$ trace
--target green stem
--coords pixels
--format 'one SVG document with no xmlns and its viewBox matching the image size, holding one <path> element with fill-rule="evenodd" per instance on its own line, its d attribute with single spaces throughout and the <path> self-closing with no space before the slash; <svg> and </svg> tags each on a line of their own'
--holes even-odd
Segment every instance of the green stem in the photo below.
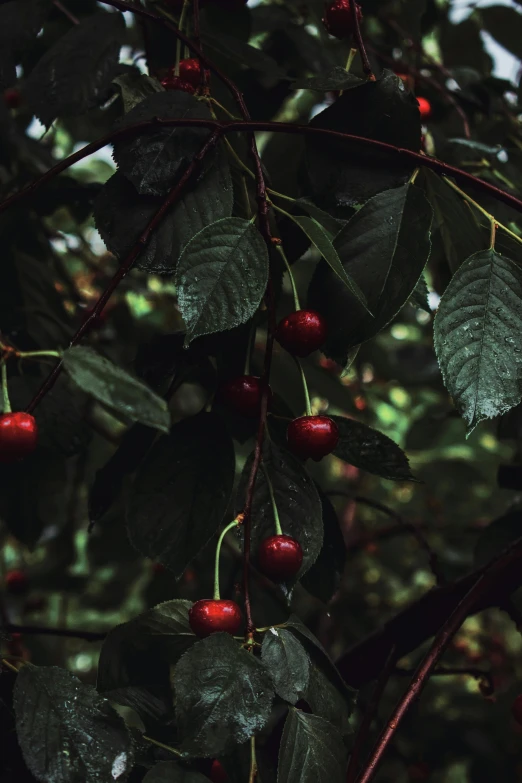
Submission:
<svg viewBox="0 0 522 783">
<path fill-rule="evenodd" d="M 250 741 L 251 745 L 251 757 L 249 779 L 249 783 L 255 783 L 257 775 L 257 765 L 255 745 L 255 738 L 256 737 L 252 736 Z"/>
<path fill-rule="evenodd" d="M 19 352 L 18 357 L 22 359 L 35 358 L 42 356 L 54 357 L 59 359 L 63 357 L 59 352 L 55 351 L 51 351 L 41 350 L 43 351 L 25 352 Z"/>
<path fill-rule="evenodd" d="M 500 228 L 520 243 L 522 243 L 522 238 L 520 237 L 500 222 L 490 213 L 482 207 L 467 194 L 463 191 L 444 174 L 442 178 L 446 184 L 456 192 L 466 201 L 484 215 L 489 220 L 490 224 L 495 223 L 496 227 Z"/>
<path fill-rule="evenodd" d="M 1 364 L 1 381 L 2 387 L 3 409 L 3 414 L 6 414 L 12 412 L 12 410 L 9 397 L 7 379 L 7 369 L 4 360 Z"/>
<path fill-rule="evenodd" d="M 357 48 L 351 48 L 349 53 L 345 67 L 345 71 L 349 72 L 354 59 L 356 54 L 357 54 Z M 342 95 L 342 90 L 341 93 Z"/>
<path fill-rule="evenodd" d="M 190 0 L 184 0 L 182 8 L 178 26 L 180 31 L 183 32 L 187 11 L 190 5 Z M 176 52 L 175 69 L 174 71 L 176 76 L 179 76 L 179 66 L 181 58 L 182 41 L 178 38 L 176 44 Z"/>
<path fill-rule="evenodd" d="M 261 466 L 269 491 L 272 508 L 273 511 L 276 534 L 280 536 L 283 535 L 278 511 L 273 487 L 270 477 L 266 468 L 263 462 L 261 462 Z"/>
<path fill-rule="evenodd" d="M 306 416 L 313 416 L 312 412 L 309 394 L 308 388 L 305 375 L 300 360 L 294 355 L 294 359 L 299 370 L 301 377 L 305 399 L 306 411 Z"/>
<path fill-rule="evenodd" d="M 287 270 L 289 277 L 292 289 L 294 304 L 296 311 L 301 309 L 300 303 L 298 295 L 294 277 L 289 263 L 283 248 L 282 244 L 278 244 L 274 246 L 281 256 L 283 260 Z"/>
<path fill-rule="evenodd" d="M 497 225 L 496 221 L 493 218 L 490 222 L 490 249 L 493 250 L 495 246 L 495 239 L 496 235 Z"/>
<path fill-rule="evenodd" d="M 183 754 L 181 752 L 170 746 L 160 742 L 146 735 L 143 735 L 143 739 L 157 746 L 174 754 L 179 757 L 182 757 Z"/>
<path fill-rule="evenodd" d="M 219 575 L 219 566 L 221 546 L 225 536 L 229 531 L 238 525 L 238 521 L 236 517 L 229 525 L 227 525 L 221 533 L 217 543 L 215 559 L 214 591 L 214 600 L 220 600 Z"/>
</svg>

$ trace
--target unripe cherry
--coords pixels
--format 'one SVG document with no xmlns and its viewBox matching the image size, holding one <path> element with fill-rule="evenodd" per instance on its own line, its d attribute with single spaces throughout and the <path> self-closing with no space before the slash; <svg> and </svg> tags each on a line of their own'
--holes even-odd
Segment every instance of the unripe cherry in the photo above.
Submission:
<svg viewBox="0 0 522 783">
<path fill-rule="evenodd" d="M 217 632 L 226 632 L 232 635 L 236 633 L 241 624 L 241 611 L 237 603 L 231 600 L 215 599 L 203 599 L 196 602 L 189 611 L 189 623 L 192 630 L 198 637 L 203 638 Z"/>
<path fill-rule="evenodd" d="M 297 310 L 281 320 L 276 329 L 276 338 L 280 345 L 292 354 L 299 357 L 306 357 L 315 351 L 323 345 L 327 336 L 327 330 L 326 321 L 320 313 L 310 310 Z"/>
<path fill-rule="evenodd" d="M 332 419 L 326 416 L 305 416 L 297 418 L 290 422 L 287 429 L 287 440 L 289 448 L 294 454 L 303 459 L 311 458 L 316 461 L 320 461 L 325 456 L 331 453 L 337 446 L 339 439 L 338 427 Z"/>
<path fill-rule="evenodd" d="M 33 416 L 27 413 L 19 411 L 7 413 L 0 415 L 0 462 L 5 464 L 14 462 L 33 453 L 37 446 L 38 432 L 36 422 Z"/>
<path fill-rule="evenodd" d="M 340 39 L 346 38 L 353 34 L 355 27 L 351 7 L 349 0 L 335 0 L 331 4 L 327 6 L 323 20 L 326 29 L 329 34 Z M 363 19 L 361 8 L 356 2 L 355 4 L 357 19 L 359 22 Z"/>
<path fill-rule="evenodd" d="M 258 559 L 260 571 L 274 582 L 283 582 L 295 576 L 299 571 L 301 567 L 303 559 L 303 552 L 300 543 L 292 537 L 280 534 L 272 536 L 262 541 L 258 550 Z"/>
</svg>

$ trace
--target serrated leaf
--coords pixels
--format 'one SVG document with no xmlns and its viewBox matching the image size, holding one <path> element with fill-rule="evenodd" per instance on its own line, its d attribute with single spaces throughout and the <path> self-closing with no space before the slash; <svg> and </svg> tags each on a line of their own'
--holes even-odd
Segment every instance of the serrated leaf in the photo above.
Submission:
<svg viewBox="0 0 522 783">
<path fill-rule="evenodd" d="M 316 561 L 302 579 L 301 584 L 305 589 L 320 600 L 326 603 L 333 597 L 339 587 L 344 568 L 346 557 L 346 548 L 336 512 L 330 500 L 318 487 L 322 508 L 322 513 L 324 533 L 322 548 Z"/>
<path fill-rule="evenodd" d="M 469 434 L 480 421 L 504 413 L 519 403 L 522 396 L 522 354 L 519 345 L 522 326 L 522 271 L 519 265 L 490 249 L 474 254 L 458 269 L 442 297 L 434 324 L 435 348 L 445 384 L 457 408 L 467 423 Z"/>
<path fill-rule="evenodd" d="M 481 8 L 477 15 L 481 22 L 483 27 L 500 45 L 504 47 L 518 59 L 522 59 L 522 14 L 518 12 L 513 8 L 500 5 L 493 5 L 485 8 Z"/>
<path fill-rule="evenodd" d="M 317 663 L 313 663 L 310 669 L 308 686 L 304 698 L 314 714 L 323 718 L 333 724 L 345 738 L 352 732 L 349 720 L 355 706 L 356 691 L 347 691 L 346 687 L 339 689 L 335 679 L 328 675 Z"/>
<path fill-rule="evenodd" d="M 428 299 L 429 295 L 429 292 L 425 276 L 422 274 L 417 283 L 411 295 L 410 302 L 413 306 L 423 310 L 431 315 L 431 310 Z"/>
<path fill-rule="evenodd" d="M 295 704 L 305 694 L 308 687 L 311 662 L 306 651 L 299 641 L 291 632 L 284 629 L 272 627 L 265 633 L 261 649 L 261 655 L 262 661 L 272 676 L 275 691 L 278 696 L 291 704 Z"/>
<path fill-rule="evenodd" d="M 326 73 L 321 75 L 297 80 L 292 84 L 292 89 L 307 89 L 316 90 L 322 92 L 330 91 L 345 90 L 362 85 L 364 81 L 348 72 L 342 66 L 336 65 Z"/>
<path fill-rule="evenodd" d="M 330 267 L 335 274 L 344 284 L 364 308 L 368 311 L 366 297 L 357 284 L 346 271 L 342 264 L 336 249 L 332 243 L 330 237 L 323 227 L 312 217 L 290 215 L 292 219 L 302 229 Z"/>
<path fill-rule="evenodd" d="M 310 307 L 324 313 L 328 323 L 329 333 L 323 351 L 341 364 L 345 363 L 349 349 L 371 338 L 389 323 L 407 301 L 419 280 L 430 253 L 430 232 L 432 209 L 422 191 L 413 185 L 407 185 L 383 192 L 368 201 L 352 218 L 336 238 L 334 243 L 344 268 L 365 295 L 371 316 L 347 289 L 339 286 L 337 278 L 325 264 L 319 264 L 310 284 L 308 299 Z"/>
<path fill-rule="evenodd" d="M 264 665 L 226 633 L 216 633 L 195 644 L 180 660 L 175 669 L 174 682 L 176 697 L 176 718 L 182 740 L 181 750 L 191 755 L 202 757 L 213 757 L 232 749 L 237 744 L 241 744 L 263 729 L 269 720 L 274 692 L 270 676 Z"/>
<path fill-rule="evenodd" d="M 322 718 L 291 708 L 285 723 L 280 746 L 277 783 L 345 783 L 346 750 L 341 736 L 334 726 Z"/>
<path fill-rule="evenodd" d="M 157 763 L 143 778 L 143 783 L 208 783 L 209 778 L 194 770 L 189 770 L 181 766 L 178 762 L 171 761 Z"/>
<path fill-rule="evenodd" d="M 86 391 L 97 400 L 132 421 L 138 422 L 165 432 L 169 432 L 170 416 L 166 402 L 148 387 L 105 358 L 88 348 L 77 346 L 66 350 L 63 355 L 64 368 L 69 376 L 82 390 Z"/>
<path fill-rule="evenodd" d="M 390 480 L 415 480 L 411 473 L 407 457 L 396 443 L 382 433 L 358 421 L 338 416 L 331 416 L 339 428 L 339 442 L 333 453 L 337 457 L 354 466 L 366 471 Z"/>
<path fill-rule="evenodd" d="M 179 577 L 189 563 L 218 530 L 227 508 L 234 480 L 235 458 L 233 443 L 220 418 L 214 414 L 203 413 L 174 425 L 169 436 L 161 437 L 154 445 L 138 472 L 129 494 L 127 506 L 127 529 L 131 543 L 144 555 L 158 560 Z"/>
<path fill-rule="evenodd" d="M 26 664 L 17 675 L 14 693 L 14 704 L 18 739 L 27 765 L 33 774 L 43 783 L 105 783 L 109 780 L 123 780 L 133 767 L 133 752 L 131 738 L 123 721 L 106 700 L 99 696 L 92 686 L 84 684 L 70 672 L 56 667 L 36 667 Z"/>
<path fill-rule="evenodd" d="M 45 126 L 49 127 L 57 117 L 80 115 L 96 104 L 103 92 L 109 85 L 114 75 L 118 64 L 119 52 L 125 31 L 123 14 L 103 12 L 90 16 L 71 28 L 54 46 L 45 53 L 31 72 L 22 87 L 24 97 L 29 107 Z"/>
<path fill-rule="evenodd" d="M 197 234 L 185 247 L 179 260 L 176 275 L 179 307 L 187 326 L 186 343 L 190 342 L 196 337 L 233 328 L 248 321 L 256 312 L 266 288 L 268 277 L 268 254 L 266 245 L 261 235 L 251 222 L 238 218 L 226 218 L 209 225 Z"/>
<path fill-rule="evenodd" d="M 291 536 L 300 542 L 304 554 L 301 569 L 294 579 L 284 585 L 289 593 L 295 584 L 308 570 L 318 557 L 323 541 L 322 510 L 320 499 L 315 485 L 300 460 L 287 451 L 282 449 L 271 440 L 264 444 L 263 465 L 271 480 L 283 534 Z M 269 488 L 263 470 L 258 470 L 253 499 L 251 540 L 252 554 L 255 563 L 258 546 L 266 538 L 275 534 L 275 526 Z M 243 508 L 253 457 L 252 453 L 245 465 L 239 484 L 236 505 L 238 511 Z"/>
<path fill-rule="evenodd" d="M 138 135 L 115 141 L 113 156 L 121 171 L 134 186 L 140 195 L 165 196 L 173 185 L 176 177 L 192 160 L 209 134 L 208 129 L 184 127 L 169 127 L 157 125 Z M 157 117 L 164 119 L 210 119 L 211 115 L 206 104 L 198 100 L 191 94 L 179 90 L 160 92 L 149 96 L 140 102 L 117 123 L 118 128 L 152 120 Z"/>
<path fill-rule="evenodd" d="M 233 188 L 227 159 L 224 150 L 219 146 L 213 163 L 197 182 L 188 183 L 182 197 L 167 214 L 152 234 L 147 244 L 140 253 L 135 266 L 140 269 L 157 274 L 173 274 L 184 245 L 203 228 L 213 222 L 231 215 L 233 206 Z M 108 249 L 119 258 L 124 258 L 130 251 L 138 238 L 160 207 L 163 199 L 151 196 L 140 196 L 132 185 L 123 174 L 116 172 L 107 182 L 95 201 L 94 216 L 96 226 Z"/>
<path fill-rule="evenodd" d="M 157 92 L 163 92 L 164 89 L 159 81 L 145 74 L 142 74 L 137 71 L 130 71 L 132 72 L 122 74 L 113 79 L 113 83 L 120 89 L 125 114 L 147 97 Z"/>
</svg>

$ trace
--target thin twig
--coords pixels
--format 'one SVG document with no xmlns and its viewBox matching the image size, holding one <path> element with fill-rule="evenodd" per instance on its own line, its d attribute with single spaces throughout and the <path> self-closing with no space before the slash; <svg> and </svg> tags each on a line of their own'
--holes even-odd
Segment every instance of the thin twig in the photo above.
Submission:
<svg viewBox="0 0 522 783">
<path fill-rule="evenodd" d="M 351 14 L 351 18 L 353 26 L 353 33 L 358 50 L 361 58 L 362 68 L 364 73 L 370 81 L 375 81 L 376 79 L 371 67 L 366 50 L 360 27 L 358 13 L 359 9 L 356 0 L 349 0 Z"/>
<path fill-rule="evenodd" d="M 60 628 L 37 626 L 29 626 L 7 623 L 2 627 L 2 631 L 12 634 L 17 633 L 24 635 L 41 635 L 65 637 L 82 639 L 89 642 L 103 641 L 107 637 L 107 632 L 96 632 L 80 630 Z"/>
<path fill-rule="evenodd" d="M 493 694 L 494 688 L 494 683 L 491 671 L 473 667 L 460 667 L 440 666 L 431 673 L 431 676 L 469 676 L 479 681 L 485 681 L 489 692 Z M 404 676 L 413 676 L 415 669 L 408 669 L 401 667 L 396 667 L 391 675 Z"/>
</svg>

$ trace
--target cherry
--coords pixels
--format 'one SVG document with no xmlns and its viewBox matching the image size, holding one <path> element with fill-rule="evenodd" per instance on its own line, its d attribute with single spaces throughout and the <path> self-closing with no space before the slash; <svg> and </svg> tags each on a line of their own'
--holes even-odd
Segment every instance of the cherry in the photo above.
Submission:
<svg viewBox="0 0 522 783">
<path fill-rule="evenodd" d="M 24 412 L 13 412 L 0 415 L 0 463 L 10 463 L 20 459 L 30 454 L 36 449 L 38 437 L 38 432 L 36 422 L 33 416 Z"/>
<path fill-rule="evenodd" d="M 210 780 L 214 783 L 227 783 L 229 777 L 226 771 L 221 763 L 218 759 L 213 759 L 210 774 Z"/>
<path fill-rule="evenodd" d="M 330 417 L 317 415 L 319 416 L 302 416 L 291 421 L 287 429 L 287 439 L 290 450 L 295 454 L 303 459 L 311 458 L 316 461 L 320 461 L 325 456 L 329 454 L 336 448 L 339 438 L 339 432 L 336 424 Z"/>
<path fill-rule="evenodd" d="M 428 119 L 431 115 L 431 111 L 432 111 L 430 102 L 426 99 L 422 97 L 418 97 L 417 100 L 420 114 L 422 119 Z"/>
<path fill-rule="evenodd" d="M 260 571 L 275 582 L 282 582 L 296 575 L 299 571 L 301 567 L 303 559 L 303 552 L 301 546 L 298 541 L 291 537 L 284 535 L 274 535 L 262 541 L 258 551 L 258 556 Z"/>
<path fill-rule="evenodd" d="M 6 591 L 14 595 L 22 595 L 29 589 L 29 580 L 27 574 L 23 570 L 17 569 L 7 572 L 5 579 L 5 583 Z"/>
<path fill-rule="evenodd" d="M 180 61 L 179 68 L 179 78 L 192 85 L 195 89 L 199 87 L 201 82 L 201 66 L 200 61 L 196 58 L 190 58 Z M 207 80 L 210 71 L 206 70 Z"/>
<path fill-rule="evenodd" d="M 5 105 L 10 109 L 16 109 L 20 107 L 21 101 L 21 94 L 19 90 L 15 88 L 9 88 L 4 91 L 3 96 Z"/>
<path fill-rule="evenodd" d="M 325 319 L 318 312 L 310 310 L 298 310 L 281 320 L 277 327 L 276 334 L 277 341 L 289 352 L 299 357 L 305 357 L 315 351 L 325 342 L 327 334 L 327 328 Z"/>
<path fill-rule="evenodd" d="M 520 725 L 522 725 L 522 694 L 519 694 L 514 700 L 511 707 L 511 711 L 514 718 L 516 722 Z"/>
<path fill-rule="evenodd" d="M 179 90 L 194 94 L 195 88 L 192 83 L 189 82 L 180 77 L 175 75 L 172 68 L 167 75 L 167 76 L 162 79 L 161 84 L 167 90 Z"/>
<path fill-rule="evenodd" d="M 216 632 L 225 632 L 233 634 L 237 631 L 241 623 L 241 612 L 238 604 L 231 600 L 211 599 L 203 599 L 196 602 L 189 611 L 189 623 L 192 630 L 196 635 L 202 638 Z"/>
<path fill-rule="evenodd" d="M 224 403 L 237 412 L 244 416 L 253 417 L 259 416 L 261 407 L 262 389 L 260 377 L 244 375 L 232 379 L 222 386 L 220 395 Z M 271 390 L 268 388 L 268 404 L 270 404 L 271 398 Z"/>
<path fill-rule="evenodd" d="M 329 34 L 340 39 L 346 38 L 353 34 L 354 30 L 354 21 L 349 0 L 334 0 L 331 4 L 327 6 L 323 20 L 326 29 Z M 356 2 L 355 4 L 357 20 L 360 22 L 363 18 L 361 8 Z"/>
</svg>

